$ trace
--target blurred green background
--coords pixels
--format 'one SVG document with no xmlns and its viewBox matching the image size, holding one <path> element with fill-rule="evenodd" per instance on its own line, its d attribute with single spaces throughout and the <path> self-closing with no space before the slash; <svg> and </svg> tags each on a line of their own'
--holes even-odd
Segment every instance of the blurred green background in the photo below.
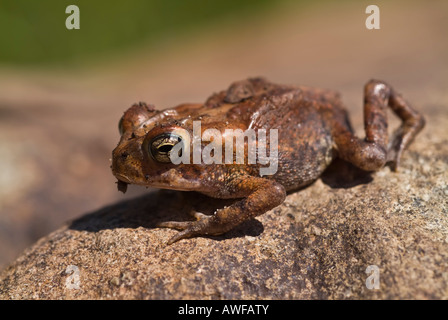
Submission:
<svg viewBox="0 0 448 320">
<path fill-rule="evenodd" d="M 232 19 L 245 19 L 280 3 L 273 0 L 216 0 L 212 1 L 196 0 L 173 0 L 167 1 L 151 0 L 105 1 L 77 0 L 42 0 L 38 1 L 22 0 L 2 0 L 0 4 L 0 38 L 2 42 L 0 53 L 0 62 L 4 64 L 21 65 L 67 65 L 79 63 L 86 59 L 93 59 L 106 55 L 111 55 L 146 44 L 155 45 L 166 37 L 199 31 L 205 27 L 231 22 Z M 69 14 L 65 14 L 65 8 L 70 5 L 76 5 L 80 8 L 81 28 L 75 32 L 65 29 L 65 21 Z"/>
</svg>

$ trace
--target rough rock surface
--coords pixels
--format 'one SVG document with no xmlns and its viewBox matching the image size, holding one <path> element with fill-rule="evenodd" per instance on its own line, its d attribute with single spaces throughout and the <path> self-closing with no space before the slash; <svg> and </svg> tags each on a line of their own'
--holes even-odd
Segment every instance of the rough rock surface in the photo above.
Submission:
<svg viewBox="0 0 448 320">
<path fill-rule="evenodd" d="M 335 163 L 322 178 L 309 187 L 289 195 L 284 204 L 220 237 L 189 239 L 167 246 L 166 241 L 177 231 L 155 228 L 155 224 L 163 220 L 188 219 L 186 202 L 207 213 L 226 203 L 195 194 L 169 191 L 151 192 L 147 195 L 110 206 L 81 217 L 38 241 L 0 274 L 0 299 L 109 299 L 113 298 L 138 299 L 361 299 L 448 298 L 448 218 L 447 214 L 448 184 L 448 133 L 442 123 L 448 116 L 443 107 L 433 107 L 427 127 L 404 155 L 401 170 L 394 174 L 387 167 L 373 174 L 367 174 L 341 162 Z M 379 269 L 380 289 L 368 289 L 366 267 L 376 265 Z M 78 278 L 79 289 L 72 288 Z"/>
</svg>

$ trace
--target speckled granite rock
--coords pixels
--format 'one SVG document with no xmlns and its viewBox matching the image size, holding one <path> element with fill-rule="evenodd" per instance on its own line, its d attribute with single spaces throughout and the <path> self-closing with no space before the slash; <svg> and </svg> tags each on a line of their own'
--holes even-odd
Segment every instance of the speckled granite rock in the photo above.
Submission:
<svg viewBox="0 0 448 320">
<path fill-rule="evenodd" d="M 183 194 L 169 191 L 153 192 L 134 200 L 119 203 L 88 214 L 43 238 L 0 273 L 0 299 L 110 299 L 114 298 L 139 299 L 347 299 L 448 298 L 448 134 L 446 124 L 447 112 L 443 106 L 428 106 L 428 125 L 404 156 L 401 169 L 397 174 L 385 168 L 371 176 L 343 163 L 337 163 L 319 180 L 309 187 L 289 195 L 283 205 L 241 226 L 222 237 L 187 239 L 169 246 L 164 243 L 177 231 L 154 228 L 158 221 L 187 218 L 185 200 L 205 212 L 225 203 L 191 193 Z M 379 269 L 380 289 L 368 289 L 366 267 L 376 265 Z"/>
</svg>

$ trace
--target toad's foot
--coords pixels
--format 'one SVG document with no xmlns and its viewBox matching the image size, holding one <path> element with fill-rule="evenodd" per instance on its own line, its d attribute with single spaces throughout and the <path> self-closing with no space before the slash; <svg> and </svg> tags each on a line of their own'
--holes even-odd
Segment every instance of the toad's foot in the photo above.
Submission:
<svg viewBox="0 0 448 320">
<path fill-rule="evenodd" d="M 173 228 L 182 231 L 168 241 L 169 245 L 179 240 L 196 236 L 220 235 L 234 228 L 234 227 L 279 205 L 284 201 L 286 194 L 284 187 L 275 181 L 263 178 L 251 176 L 240 176 L 227 182 L 226 189 L 231 190 L 234 197 L 243 199 L 234 203 L 230 206 L 216 211 L 214 215 L 207 215 L 197 212 L 192 212 L 198 221 L 189 221 L 183 222 L 169 221 L 158 224 L 158 227 L 162 227 Z"/>
<path fill-rule="evenodd" d="M 223 233 L 226 231 L 222 231 L 222 227 L 217 223 L 213 221 L 214 216 L 206 215 L 202 213 L 193 211 L 192 214 L 198 221 L 168 221 L 159 223 L 157 227 L 177 229 L 175 230 L 182 230 L 168 241 L 168 246 L 179 240 L 201 235 L 218 235 Z"/>
</svg>

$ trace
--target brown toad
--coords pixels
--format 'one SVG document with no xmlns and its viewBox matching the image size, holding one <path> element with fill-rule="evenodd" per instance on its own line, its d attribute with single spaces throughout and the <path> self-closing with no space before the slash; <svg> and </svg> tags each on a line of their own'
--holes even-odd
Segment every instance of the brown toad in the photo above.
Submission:
<svg viewBox="0 0 448 320">
<path fill-rule="evenodd" d="M 183 230 L 171 239 L 170 243 L 193 236 L 223 234 L 238 225 L 279 205 L 284 201 L 287 192 L 309 184 L 318 178 L 336 156 L 347 161 L 366 171 L 375 171 L 390 162 L 393 171 L 397 168 L 403 151 L 424 125 L 424 118 L 416 111 L 390 86 L 382 81 L 371 80 L 364 87 L 364 119 L 366 138 L 360 139 L 355 136 L 338 93 L 332 91 L 300 86 L 289 86 L 273 84 L 262 78 L 252 78 L 234 83 L 226 90 L 213 95 L 203 104 L 183 104 L 171 109 L 157 110 L 152 106 L 144 103 L 135 104 L 125 112 L 120 122 L 121 140 L 113 152 L 112 170 L 118 181 L 119 190 L 125 191 L 128 183 L 160 188 L 199 192 L 215 198 L 240 198 L 229 207 L 217 210 L 212 216 L 195 212 L 196 221 L 178 222 L 163 222 L 159 226 Z M 389 142 L 387 130 L 387 111 L 388 107 L 403 121 Z M 256 139 L 251 139 L 249 135 L 238 144 L 238 138 L 227 139 L 231 129 L 244 134 L 250 130 L 257 132 Z M 250 152 L 255 150 L 256 161 L 249 161 Z M 263 154 L 269 158 L 273 163 L 261 162 Z M 267 165 L 275 169 L 261 175 Z M 243 158 L 238 158 L 238 147 L 243 150 Z M 263 136 L 260 130 L 265 130 L 266 140 L 260 140 Z M 274 128 L 277 135 L 267 134 Z M 207 161 L 200 155 L 208 155 Z M 230 156 L 225 152 L 229 146 Z M 200 124 L 199 130 L 193 126 Z"/>
</svg>

